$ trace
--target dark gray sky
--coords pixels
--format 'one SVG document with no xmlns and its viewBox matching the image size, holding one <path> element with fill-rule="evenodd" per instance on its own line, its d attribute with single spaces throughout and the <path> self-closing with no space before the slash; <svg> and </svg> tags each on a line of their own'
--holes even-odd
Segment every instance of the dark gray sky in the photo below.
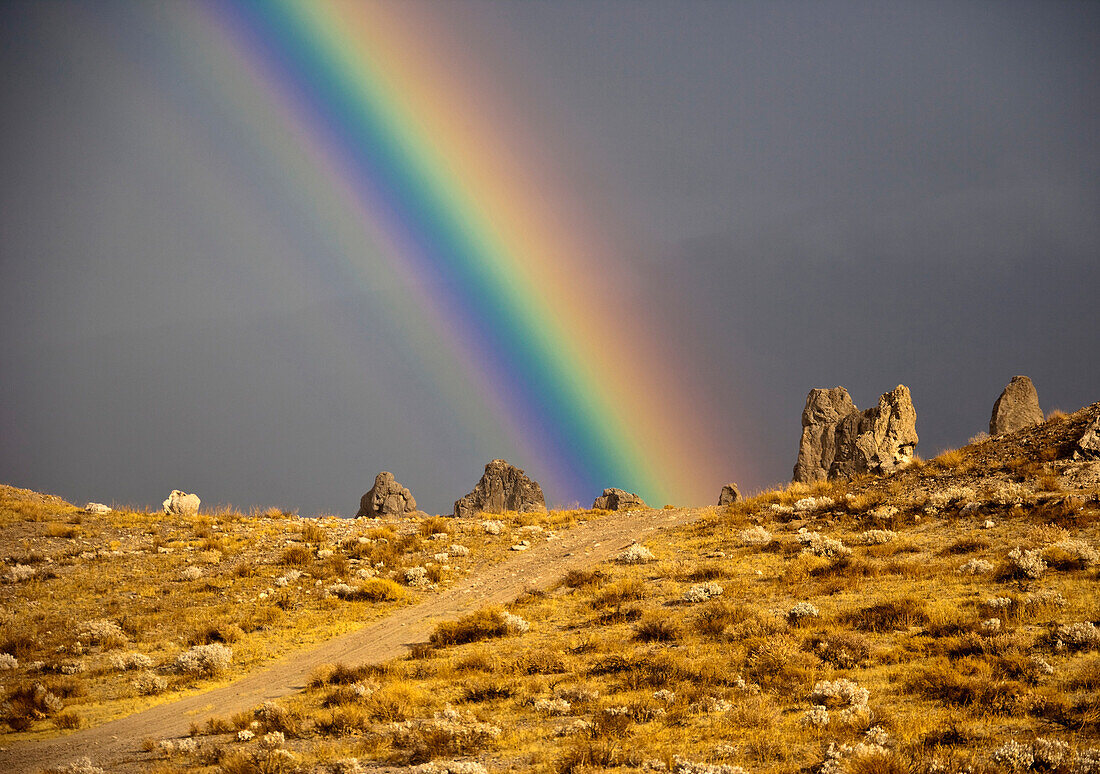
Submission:
<svg viewBox="0 0 1100 774">
<path fill-rule="evenodd" d="M 714 424 L 742 454 L 729 476 L 751 490 L 790 478 L 805 394 L 811 387 L 845 385 L 861 408 L 900 382 L 912 388 L 924 457 L 960 443 L 986 426 L 993 400 L 1014 373 L 1031 375 L 1044 408 L 1071 410 L 1100 398 L 1100 3 L 802 3 L 624 2 L 452 2 L 427 6 L 458 48 L 472 53 L 559 160 L 577 207 L 603 218 L 636 282 L 631 300 L 652 315 L 710 392 Z M 0 4 L 0 480 L 83 500 L 158 503 L 172 487 L 196 491 L 207 502 L 350 513 L 378 470 L 392 469 L 430 512 L 448 511 L 494 456 L 523 461 L 522 452 L 468 391 L 457 394 L 419 366 L 440 345 L 427 341 L 413 359 L 381 267 L 375 285 L 349 287 L 331 279 L 351 238 L 353 218 L 332 209 L 304 219 L 262 149 L 293 142 L 274 128 L 257 133 L 225 107 L 221 44 L 202 24 L 170 4 L 73 3 Z M 589 501 L 598 493 L 548 492 L 551 502 Z M 233 101 L 249 99 L 243 75 Z"/>
</svg>

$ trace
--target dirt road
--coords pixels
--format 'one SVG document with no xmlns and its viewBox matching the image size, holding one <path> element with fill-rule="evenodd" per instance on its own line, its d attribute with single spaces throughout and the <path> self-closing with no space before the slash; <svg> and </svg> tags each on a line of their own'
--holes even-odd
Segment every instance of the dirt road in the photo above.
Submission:
<svg viewBox="0 0 1100 774">
<path fill-rule="evenodd" d="M 205 720 L 209 715 L 228 715 L 303 689 L 310 673 L 321 664 L 341 662 L 352 664 L 383 661 L 403 654 L 409 645 L 425 641 L 436 622 L 486 605 L 506 603 L 527 589 L 550 586 L 567 571 L 610 558 L 636 540 L 652 538 L 653 532 L 689 522 L 701 515 L 699 510 L 675 509 L 613 514 L 562 532 L 559 539 L 535 543 L 531 548 L 464 578 L 451 587 L 400 610 L 377 623 L 306 650 L 293 653 L 230 684 L 168 703 L 95 727 L 50 740 L 13 744 L 0 751 L 0 772 L 31 773 L 87 756 L 107 772 L 138 771 L 143 757 L 140 747 L 145 738 L 162 739 L 184 736 L 192 722 Z"/>
</svg>

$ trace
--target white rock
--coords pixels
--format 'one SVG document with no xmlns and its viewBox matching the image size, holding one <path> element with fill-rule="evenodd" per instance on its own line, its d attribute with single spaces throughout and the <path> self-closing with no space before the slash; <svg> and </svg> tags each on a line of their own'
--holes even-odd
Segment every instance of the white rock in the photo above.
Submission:
<svg viewBox="0 0 1100 774">
<path fill-rule="evenodd" d="M 187 494 L 180 490 L 173 490 L 169 496 L 163 503 L 163 510 L 166 515 L 194 515 L 198 513 L 200 504 L 200 500 L 198 496 L 194 494 Z"/>
</svg>

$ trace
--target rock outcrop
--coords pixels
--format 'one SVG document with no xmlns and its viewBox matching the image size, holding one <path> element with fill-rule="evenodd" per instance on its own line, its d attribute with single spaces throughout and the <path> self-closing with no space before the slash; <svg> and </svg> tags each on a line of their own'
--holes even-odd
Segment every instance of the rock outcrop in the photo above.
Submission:
<svg viewBox="0 0 1100 774">
<path fill-rule="evenodd" d="M 617 510 L 644 509 L 648 507 L 639 495 L 615 488 L 606 488 L 601 495 L 595 499 L 592 508 L 602 510 Z"/>
<path fill-rule="evenodd" d="M 989 425 L 990 436 L 997 436 L 1040 424 L 1044 421 L 1044 415 L 1040 407 L 1037 392 L 1029 376 L 1016 375 L 1004 389 L 994 404 Z"/>
<path fill-rule="evenodd" d="M 718 501 L 718 507 L 726 506 L 740 501 L 742 497 L 737 484 L 732 482 L 723 486 Z"/>
<path fill-rule="evenodd" d="M 173 490 L 168 497 L 163 503 L 163 510 L 166 515 L 194 515 L 198 513 L 200 502 L 200 498 L 195 494 L 187 494 L 180 490 Z"/>
<path fill-rule="evenodd" d="M 1075 454 L 1086 459 L 1100 459 L 1100 415 L 1098 415 L 1086 428 L 1080 439 L 1078 440 Z"/>
<path fill-rule="evenodd" d="M 830 389 L 817 388 L 809 391 L 801 421 L 803 430 L 797 459 L 793 474 L 793 481 L 807 483 L 826 479 L 835 456 L 835 435 L 837 426 L 841 420 L 857 410 L 846 389 L 840 386 Z"/>
<path fill-rule="evenodd" d="M 98 515 L 104 515 L 112 512 L 112 508 L 102 503 L 88 502 L 84 507 L 85 512 Z"/>
<path fill-rule="evenodd" d="M 457 517 L 473 516 L 479 512 L 500 513 L 507 511 L 525 512 L 546 510 L 545 501 L 542 490 L 538 483 L 527 477 L 524 471 L 500 459 L 496 459 L 486 465 L 484 474 L 472 492 L 455 502 L 453 514 Z"/>
<path fill-rule="evenodd" d="M 911 461 L 918 439 L 915 428 L 916 416 L 909 389 L 899 384 L 895 389 L 880 396 L 878 405 L 861 412 L 854 412 L 843 419 L 837 427 L 834 459 L 829 471 L 829 478 L 849 478 L 867 472 L 887 472 Z"/>
<path fill-rule="evenodd" d="M 881 396 L 877 406 L 861 411 L 857 410 L 845 388 L 815 389 L 809 393 L 802 418 L 803 430 L 798 457 L 794 470 L 793 481 L 808 483 L 824 479 L 849 478 L 867 472 L 887 472 L 911 460 L 918 440 L 915 427 L 916 415 L 908 388 L 899 384 L 895 389 Z"/>
<path fill-rule="evenodd" d="M 356 518 L 400 517 L 417 513 L 417 504 L 409 489 L 397 482 L 393 474 L 383 470 L 376 476 L 373 487 L 362 496 Z"/>
</svg>

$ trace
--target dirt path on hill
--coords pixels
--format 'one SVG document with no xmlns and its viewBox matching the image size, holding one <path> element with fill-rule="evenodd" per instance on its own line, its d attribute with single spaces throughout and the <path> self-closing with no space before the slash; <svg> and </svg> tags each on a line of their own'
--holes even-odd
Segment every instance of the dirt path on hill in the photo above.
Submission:
<svg viewBox="0 0 1100 774">
<path fill-rule="evenodd" d="M 141 751 L 142 740 L 180 737 L 187 734 L 190 724 L 216 714 L 226 716 L 304 689 L 309 674 L 319 665 L 341 662 L 352 664 L 383 661 L 402 655 L 409 645 L 425 641 L 437 621 L 488 605 L 507 603 L 529 588 L 544 588 L 559 580 L 566 571 L 611 558 L 634 541 L 651 538 L 654 532 L 689 522 L 701 515 L 699 510 L 675 509 L 610 515 L 562 532 L 557 540 L 541 541 L 499 563 L 477 570 L 448 588 L 360 630 L 343 635 L 311 649 L 290 654 L 226 686 L 199 693 L 94 727 L 51 740 L 17 743 L 0 750 L 0 773 L 29 774 L 86 756 L 107 772 L 136 771 L 149 756 Z"/>
</svg>

